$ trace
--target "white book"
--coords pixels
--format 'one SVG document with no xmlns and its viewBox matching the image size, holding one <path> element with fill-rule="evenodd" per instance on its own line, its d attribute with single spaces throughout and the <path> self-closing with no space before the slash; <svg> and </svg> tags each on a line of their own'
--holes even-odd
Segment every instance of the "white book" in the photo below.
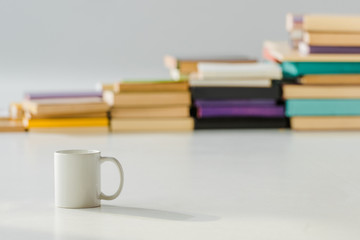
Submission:
<svg viewBox="0 0 360 240">
<path fill-rule="evenodd" d="M 235 81 L 229 80 L 225 81 L 221 80 L 222 81 L 190 81 L 190 86 L 197 87 L 197 86 L 210 87 L 270 87 L 271 85 L 271 81 L 269 80 L 247 80 Z"/>
<path fill-rule="evenodd" d="M 300 42 L 298 46 L 299 54 L 302 55 L 306 55 L 310 54 L 310 48 L 308 44 L 304 42 Z"/>
<path fill-rule="evenodd" d="M 205 63 L 199 62 L 198 67 L 199 77 L 203 79 L 218 78 L 243 78 L 278 79 L 282 79 L 282 72 L 281 68 L 278 64 L 269 62 L 261 63 Z"/>
<path fill-rule="evenodd" d="M 229 79 L 215 79 L 209 80 L 191 79 L 190 77 L 189 81 L 189 85 L 194 87 L 198 86 L 202 86 L 207 87 L 205 86 L 212 87 L 270 87 L 272 83 L 270 79 Z"/>
</svg>

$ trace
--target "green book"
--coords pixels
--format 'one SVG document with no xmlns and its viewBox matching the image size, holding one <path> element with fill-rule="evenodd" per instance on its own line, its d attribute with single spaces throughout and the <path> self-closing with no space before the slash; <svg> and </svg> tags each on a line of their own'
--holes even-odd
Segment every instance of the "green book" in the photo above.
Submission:
<svg viewBox="0 0 360 240">
<path fill-rule="evenodd" d="M 293 100 L 287 100 L 285 104 L 286 104 L 286 110 L 285 114 L 289 117 L 296 116 L 356 116 L 360 115 L 360 99 L 295 99 Z"/>
<path fill-rule="evenodd" d="M 281 65 L 283 73 L 284 78 L 292 78 L 310 74 L 360 74 L 360 62 L 283 62 Z"/>
</svg>

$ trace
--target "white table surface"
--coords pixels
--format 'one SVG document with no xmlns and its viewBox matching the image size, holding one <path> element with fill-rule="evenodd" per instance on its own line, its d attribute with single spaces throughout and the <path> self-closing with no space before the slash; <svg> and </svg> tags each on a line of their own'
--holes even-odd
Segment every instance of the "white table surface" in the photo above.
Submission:
<svg viewBox="0 0 360 240">
<path fill-rule="evenodd" d="M 0 239 L 137 239 L 208 239 L 268 239 L 281 240 L 360 239 L 360 161 L 359 157 L 360 133 L 343 132 L 323 133 L 307 133 L 272 130 L 241 130 L 235 131 L 200 131 L 193 133 L 163 134 L 114 134 L 95 136 L 79 135 L 75 136 L 29 133 L 0 134 L 1 152 L 0 183 Z M 125 183 L 123 191 L 117 200 L 102 202 L 102 207 L 89 209 L 62 209 L 54 207 L 53 152 L 58 149 L 99 149 L 106 155 L 118 157 L 125 171 Z M 102 171 L 102 186 L 105 193 L 110 193 L 115 190 L 118 179 L 117 173 L 111 164 L 104 164 Z"/>
</svg>

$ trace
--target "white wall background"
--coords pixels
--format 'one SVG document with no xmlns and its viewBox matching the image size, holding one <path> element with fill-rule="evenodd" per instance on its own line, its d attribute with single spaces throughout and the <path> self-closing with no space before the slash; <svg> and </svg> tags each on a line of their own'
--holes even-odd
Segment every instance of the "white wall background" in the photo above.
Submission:
<svg viewBox="0 0 360 240">
<path fill-rule="evenodd" d="M 6 108 L 11 100 L 21 100 L 23 91 L 67 89 L 92 89 L 97 82 L 112 82 L 123 77 L 161 77 L 168 76 L 161 59 L 165 53 L 195 56 L 199 54 L 220 55 L 237 53 L 261 57 L 262 40 L 268 39 L 281 40 L 287 37 L 284 26 L 286 12 L 313 13 L 340 13 L 359 14 L 360 1 L 348 0 L 339 1 L 331 0 L 299 0 L 295 1 L 285 0 L 183 0 L 179 1 L 171 0 L 63 0 L 59 1 L 41 0 L 0 0 L 0 108 Z"/>
</svg>

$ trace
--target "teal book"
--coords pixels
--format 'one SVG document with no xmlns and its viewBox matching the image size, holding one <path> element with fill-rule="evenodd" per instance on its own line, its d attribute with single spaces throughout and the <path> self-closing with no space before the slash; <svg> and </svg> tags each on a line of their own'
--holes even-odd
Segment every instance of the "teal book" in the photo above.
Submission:
<svg viewBox="0 0 360 240">
<path fill-rule="evenodd" d="M 360 62 L 283 62 L 281 65 L 283 73 L 284 78 L 292 78 L 312 74 L 360 74 Z"/>
<path fill-rule="evenodd" d="M 290 117 L 295 116 L 360 116 L 360 99 L 296 99 L 292 100 L 287 100 L 285 104 L 286 105 L 285 112 L 286 116 Z"/>
</svg>

